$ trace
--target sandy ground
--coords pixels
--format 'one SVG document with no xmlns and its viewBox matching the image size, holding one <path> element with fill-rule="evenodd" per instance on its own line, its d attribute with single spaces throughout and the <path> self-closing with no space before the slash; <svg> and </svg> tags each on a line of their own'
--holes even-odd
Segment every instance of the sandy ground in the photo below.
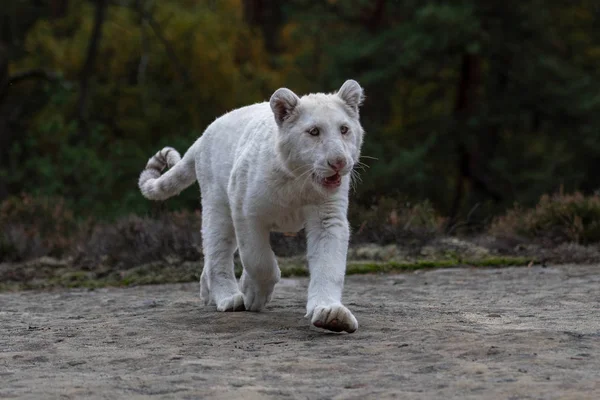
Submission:
<svg viewBox="0 0 600 400">
<path fill-rule="evenodd" d="M 198 284 L 158 285 L 123 289 L 77 290 L 54 292 L 19 292 L 0 295 L 0 398 L 50 399 L 55 398 L 94 398 L 326 399 L 447 398 L 542 399 L 600 399 L 600 266 L 565 266 L 553 267 L 436 270 L 398 275 L 348 276 L 344 302 L 359 320 L 359 330 L 352 334 L 327 333 L 310 327 L 304 316 L 306 278 L 282 280 L 267 312 L 218 313 L 202 306 L 198 297 Z"/>
</svg>

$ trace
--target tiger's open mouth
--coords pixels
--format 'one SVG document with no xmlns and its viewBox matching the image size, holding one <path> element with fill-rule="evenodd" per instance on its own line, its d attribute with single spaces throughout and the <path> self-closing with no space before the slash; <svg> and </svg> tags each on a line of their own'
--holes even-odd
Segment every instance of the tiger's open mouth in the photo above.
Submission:
<svg viewBox="0 0 600 400">
<path fill-rule="evenodd" d="M 340 186 L 341 182 L 341 174 L 337 173 L 333 175 L 322 179 L 322 185 L 327 188 L 336 188 Z"/>
</svg>

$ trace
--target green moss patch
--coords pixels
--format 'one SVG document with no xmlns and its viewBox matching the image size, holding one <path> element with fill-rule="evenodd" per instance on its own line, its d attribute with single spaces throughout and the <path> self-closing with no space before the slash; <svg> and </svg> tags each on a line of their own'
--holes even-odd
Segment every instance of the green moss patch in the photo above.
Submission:
<svg viewBox="0 0 600 400">
<path fill-rule="evenodd" d="M 75 269 L 65 264 L 51 263 L 47 260 L 40 260 L 40 265 L 31 264 L 24 266 L 3 264 L 2 268 L 5 276 L 12 278 L 2 280 L 0 284 L 0 291 L 35 290 L 41 290 L 65 288 L 84 288 L 93 289 L 103 287 L 124 287 L 138 285 L 192 282 L 198 282 L 201 272 L 199 262 L 187 262 L 180 264 L 170 264 L 159 262 L 142 265 L 126 270 L 117 270 L 99 267 L 88 270 Z M 421 260 L 401 262 L 349 262 L 347 268 L 347 275 L 383 273 L 400 273 L 424 269 L 443 268 L 521 266 L 534 264 L 535 260 L 522 257 L 490 257 L 474 260 L 447 259 L 433 260 Z M 282 277 L 303 277 L 308 276 L 308 268 L 300 261 L 282 260 L 280 264 Z M 11 274 L 10 268 L 22 271 L 30 271 L 26 274 Z M 237 276 L 241 276 L 241 265 L 236 265 L 235 271 Z M 42 272 L 37 274 L 32 271 Z"/>
</svg>

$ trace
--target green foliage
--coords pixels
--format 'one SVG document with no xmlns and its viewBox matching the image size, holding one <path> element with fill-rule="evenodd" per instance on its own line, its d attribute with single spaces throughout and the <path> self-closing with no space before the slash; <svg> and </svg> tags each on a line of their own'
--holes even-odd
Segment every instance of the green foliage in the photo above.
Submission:
<svg viewBox="0 0 600 400">
<path fill-rule="evenodd" d="M 138 194 L 137 179 L 147 160 L 159 148 L 168 144 L 178 146 L 183 153 L 214 118 L 226 110 L 264 99 L 264 88 L 278 86 L 278 73 L 269 68 L 260 36 L 252 35 L 249 27 L 243 23 L 241 12 L 236 1 L 210 3 L 182 2 L 157 4 L 150 12 L 180 60 L 170 58 L 164 46 L 146 22 L 140 24 L 139 14 L 131 7 L 110 5 L 104 26 L 93 85 L 91 100 L 91 118 L 87 127 L 80 126 L 75 118 L 79 92 L 74 84 L 78 78 L 92 28 L 94 11 L 91 3 L 70 1 L 68 13 L 62 19 L 39 19 L 29 30 L 24 43 L 25 55 L 13 63 L 12 69 L 19 70 L 41 66 L 60 72 L 64 78 L 61 82 L 37 89 L 35 95 L 43 99 L 29 120 L 27 134 L 12 144 L 9 164 L 1 166 L 9 186 L 37 195 L 60 196 L 67 198 L 78 214 L 92 214 L 109 218 L 129 212 L 149 212 L 153 206 Z M 197 206 L 198 192 L 189 191 L 165 207 Z M 83 130 L 85 140 L 78 140 Z"/>
<path fill-rule="evenodd" d="M 598 15 L 589 1 L 543 3 L 544 12 L 540 12 L 540 3 L 535 1 L 520 2 L 507 7 L 505 2 L 385 2 L 385 11 L 378 18 L 375 9 L 378 2 L 350 1 L 310 7 L 297 14 L 305 36 L 314 33 L 320 40 L 320 47 L 307 49 L 311 53 L 321 50 L 322 60 L 313 78 L 319 83 L 340 82 L 347 76 L 352 75 L 367 86 L 367 99 L 363 116 L 369 135 L 365 143 L 365 153 L 380 159 L 371 163 L 368 183 L 359 187 L 359 199 L 397 192 L 420 199 L 430 198 L 442 213 L 448 212 L 456 187 L 460 165 L 458 145 L 463 145 L 471 155 L 471 168 L 486 181 L 487 189 L 499 193 L 500 201 L 496 208 L 482 207 L 478 210 L 497 212 L 516 200 L 529 205 L 534 203 L 541 193 L 554 190 L 563 182 L 573 189 L 596 189 L 600 182 L 591 171 L 598 157 L 600 124 L 598 119 L 600 84 L 598 63 L 599 47 Z M 474 87 L 466 117 L 456 111 L 458 92 L 461 88 L 462 64 L 465 54 L 474 56 L 480 69 L 471 79 Z M 489 201 L 489 194 L 473 184 L 462 208 L 465 215 L 475 204 Z M 321 27 L 311 31 L 306 26 Z"/>
<path fill-rule="evenodd" d="M 578 192 L 571 194 L 565 194 L 561 192 L 551 196 L 543 195 L 535 208 L 525 209 L 517 205 L 505 215 L 497 218 L 490 229 L 493 234 L 501 236 L 512 236 L 519 235 L 540 240 L 545 240 L 555 243 L 572 242 L 586 244 L 600 242 L 600 195 L 585 196 Z"/>
</svg>

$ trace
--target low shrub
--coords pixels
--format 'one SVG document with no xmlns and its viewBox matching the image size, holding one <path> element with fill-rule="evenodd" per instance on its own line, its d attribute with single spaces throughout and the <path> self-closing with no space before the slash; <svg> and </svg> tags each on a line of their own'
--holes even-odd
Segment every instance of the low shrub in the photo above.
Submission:
<svg viewBox="0 0 600 400">
<path fill-rule="evenodd" d="M 23 194 L 19 196 L 11 197 L 0 203 L 0 261 L 21 261 L 47 255 L 57 257 L 62 257 L 73 248 L 81 225 L 75 218 L 72 212 L 66 205 L 63 199 L 43 197 L 38 198 Z"/>
<path fill-rule="evenodd" d="M 353 229 L 352 238 L 353 243 L 368 243 L 387 244 L 398 243 L 400 239 L 412 238 L 423 239 L 430 238 L 441 232 L 444 220 L 434 209 L 430 202 L 426 201 L 421 203 L 415 204 L 400 201 L 396 199 L 383 197 L 369 208 L 362 207 L 355 205 L 350 205 L 349 216 L 350 223 Z"/>
<path fill-rule="evenodd" d="M 163 212 L 154 217 L 126 216 L 111 222 L 101 222 L 93 220 L 78 221 L 62 199 L 52 198 L 36 198 L 29 195 L 9 198 L 0 204 L 0 261 L 23 261 L 45 256 L 61 258 L 72 256 L 77 264 L 88 267 L 99 263 L 127 268 L 145 263 L 174 257 L 186 262 L 201 259 L 201 211 Z M 388 198 L 382 198 L 369 208 L 351 205 L 349 215 L 352 231 L 352 243 L 392 244 L 407 239 L 426 240 L 439 232 L 443 221 L 428 202 L 413 205 Z M 292 256 L 306 252 L 305 234 L 301 232 L 297 234 L 272 233 L 271 238 L 273 249 L 278 256 Z"/>
<path fill-rule="evenodd" d="M 201 221 L 200 212 L 179 211 L 165 213 L 155 218 L 137 216 L 133 215 L 121 218 L 111 223 L 100 223 L 93 226 L 87 234 L 87 238 L 77 249 L 75 259 L 76 264 L 89 268 L 99 264 L 115 266 L 125 270 L 144 263 L 172 259 L 177 262 L 199 260 L 202 256 L 200 248 L 201 243 L 200 232 Z"/>
<path fill-rule="evenodd" d="M 490 233 L 497 236 L 520 236 L 547 242 L 553 244 L 569 242 L 585 244 L 600 242 L 600 195 L 585 196 L 581 193 L 565 194 L 562 191 L 553 195 L 543 195 L 535 208 L 525 209 L 517 205 L 503 216 L 496 218 L 491 225 Z"/>
</svg>

